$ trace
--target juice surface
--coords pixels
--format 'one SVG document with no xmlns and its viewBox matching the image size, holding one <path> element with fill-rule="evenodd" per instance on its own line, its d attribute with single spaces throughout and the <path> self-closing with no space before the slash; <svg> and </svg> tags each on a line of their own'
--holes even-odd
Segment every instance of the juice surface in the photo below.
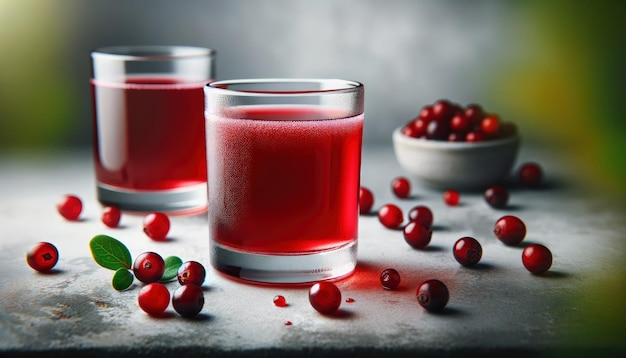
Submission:
<svg viewBox="0 0 626 358">
<path fill-rule="evenodd" d="M 109 83 L 92 80 L 92 96 L 96 104 L 93 115 L 93 125 L 97 130 L 94 135 L 96 175 L 99 182 L 110 186 L 138 190 L 153 190 L 170 189 L 206 182 L 206 163 L 203 83 L 184 83 L 168 78 L 137 78 L 127 80 L 127 83 Z"/>
<path fill-rule="evenodd" d="M 207 118 L 207 128 L 209 168 L 209 191 L 210 231 L 213 239 L 219 243 L 237 249 L 262 253 L 291 253 L 312 252 L 336 248 L 357 239 L 358 200 L 363 116 L 333 119 L 336 115 L 332 110 L 313 107 L 277 107 L 249 106 L 241 109 L 229 109 L 228 118 L 214 116 Z"/>
</svg>

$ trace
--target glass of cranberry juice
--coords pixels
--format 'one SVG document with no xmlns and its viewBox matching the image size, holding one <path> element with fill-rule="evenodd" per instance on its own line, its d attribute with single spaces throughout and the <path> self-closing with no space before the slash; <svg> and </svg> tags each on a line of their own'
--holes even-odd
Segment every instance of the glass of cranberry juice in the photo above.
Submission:
<svg viewBox="0 0 626 358">
<path fill-rule="evenodd" d="M 91 81 L 92 98 L 94 157 L 98 200 L 104 205 L 113 205 L 123 210 L 143 212 L 161 211 L 176 214 L 189 214 L 207 211 L 206 182 L 207 177 L 206 160 L 203 86 L 214 77 L 214 51 L 206 48 L 178 46 L 134 46 L 101 48 L 91 53 L 93 75 Z"/>
<path fill-rule="evenodd" d="M 249 282 L 287 284 L 299 284 L 340 278 L 352 273 L 356 265 L 358 221 L 358 207 L 363 119 L 363 85 L 355 81 L 315 79 L 255 79 L 212 82 L 205 87 L 205 110 L 207 137 L 209 220 L 212 265 L 223 273 Z"/>
</svg>

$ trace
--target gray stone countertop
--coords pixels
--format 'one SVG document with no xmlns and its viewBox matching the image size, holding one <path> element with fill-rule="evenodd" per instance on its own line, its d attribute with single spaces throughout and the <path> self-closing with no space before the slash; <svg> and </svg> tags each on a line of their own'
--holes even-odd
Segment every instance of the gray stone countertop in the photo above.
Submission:
<svg viewBox="0 0 626 358">
<path fill-rule="evenodd" d="M 405 243 L 401 231 L 385 229 L 374 215 L 359 217 L 359 262 L 355 274 L 336 283 L 344 297 L 337 316 L 321 316 L 308 303 L 308 287 L 257 286 L 239 283 L 222 276 L 209 266 L 207 216 L 172 217 L 172 227 L 167 242 L 153 242 L 142 232 L 140 215 L 124 215 L 119 229 L 106 228 L 99 220 L 101 208 L 95 197 L 92 161 L 86 153 L 38 156 L 0 156 L 0 356 L 166 356 L 182 355 L 223 356 L 409 356 L 413 357 L 482 355 L 487 356 L 573 356 L 595 352 L 618 356 L 626 351 L 626 292 L 624 264 L 626 221 L 621 204 L 567 178 L 575 178 L 555 152 L 522 148 L 517 164 L 531 159 L 542 163 L 547 173 L 546 187 L 534 190 L 512 187 L 509 207 L 500 211 L 489 207 L 479 193 L 462 193 L 460 206 L 447 207 L 441 198 L 441 191 L 430 189 L 413 180 L 412 198 L 401 200 L 392 196 L 389 183 L 395 176 L 407 175 L 398 165 L 390 146 L 363 149 L 362 184 L 374 190 L 376 208 L 387 202 L 399 205 L 406 212 L 419 203 L 431 207 L 435 218 L 432 241 L 426 250 L 415 250 Z M 202 262 L 207 268 L 204 310 L 192 320 L 177 315 L 170 305 L 164 318 L 151 318 L 137 306 L 137 295 L 141 284 L 136 281 L 130 289 L 118 293 L 109 285 L 113 273 L 95 264 L 87 244 L 95 234 L 107 234 L 125 243 L 134 257 L 145 250 Z M 434 277 L 445 282 L 450 290 L 450 303 L 440 314 L 429 313 L 418 305 L 414 293 L 420 282 Z M 40 240 L 55 243 L 61 256 L 53 273 L 41 275 L 25 264 L 26 249 Z M 495 221 L 507 213 L 523 218 L 529 231 L 524 242 L 516 248 L 503 245 L 492 233 Z M 555 258 L 551 271 L 541 276 L 532 275 L 522 266 L 521 251 L 527 243 L 542 243 L 550 248 Z M 473 236 L 484 246 L 481 263 L 472 269 L 460 266 L 452 257 L 452 245 L 461 236 Z M 66 192 L 81 196 L 85 207 L 79 222 L 66 222 L 56 211 L 55 204 Z M 383 290 L 378 276 L 385 267 L 398 269 L 403 281 L 396 291 Z M 285 296 L 288 307 L 275 307 L 272 300 L 278 294 Z M 167 283 L 172 291 L 179 283 Z"/>
</svg>

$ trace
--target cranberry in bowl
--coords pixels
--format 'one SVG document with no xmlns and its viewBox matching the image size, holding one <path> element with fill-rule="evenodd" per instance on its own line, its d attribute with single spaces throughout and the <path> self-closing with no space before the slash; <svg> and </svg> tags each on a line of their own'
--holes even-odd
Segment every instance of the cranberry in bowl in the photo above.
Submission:
<svg viewBox="0 0 626 358">
<path fill-rule="evenodd" d="M 424 106 L 417 117 L 406 124 L 395 129 L 392 136 L 394 151 L 399 164 L 409 173 L 429 186 L 441 189 L 474 190 L 483 190 L 492 185 L 502 182 L 510 173 L 516 159 L 521 140 L 515 126 L 511 123 L 502 121 L 497 115 L 484 112 L 479 105 L 473 104 L 463 107 L 445 100 L 439 100 L 433 104 Z"/>
</svg>

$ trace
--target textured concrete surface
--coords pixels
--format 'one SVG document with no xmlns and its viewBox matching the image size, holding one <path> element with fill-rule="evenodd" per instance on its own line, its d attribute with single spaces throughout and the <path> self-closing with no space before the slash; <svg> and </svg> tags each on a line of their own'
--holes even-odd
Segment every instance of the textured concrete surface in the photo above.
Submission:
<svg viewBox="0 0 626 358">
<path fill-rule="evenodd" d="M 469 353 L 498 356 L 574 355 L 599 351 L 606 355 L 625 353 L 624 330 L 624 214 L 613 201 L 568 181 L 569 174 L 559 157 L 551 153 L 523 148 L 518 162 L 534 159 L 542 163 L 548 174 L 547 187 L 537 190 L 513 188 L 509 208 L 500 211 L 488 207 L 479 193 L 463 193 L 459 207 L 446 207 L 439 192 L 414 184 L 412 199 L 396 200 L 389 191 L 390 179 L 402 173 L 389 147 L 364 149 L 361 183 L 375 191 L 375 208 L 389 201 L 397 204 L 406 211 L 419 203 L 430 206 L 435 215 L 435 228 L 429 248 L 415 251 L 405 243 L 401 232 L 385 229 L 373 215 L 360 217 L 359 265 L 355 274 L 337 283 L 344 297 L 339 314 L 329 317 L 318 314 L 308 303 L 307 287 L 252 286 L 224 278 L 209 267 L 207 221 L 205 215 L 173 218 L 168 242 L 155 243 L 141 232 L 141 216 L 124 215 L 120 229 L 107 229 L 99 220 L 100 208 L 95 199 L 91 158 L 87 155 L 53 155 L 43 158 L 3 156 L 0 160 L 0 356 L 111 356 L 174 356 L 179 354 L 217 356 L 367 356 L 378 353 L 393 356 L 464 356 Z M 165 318 L 149 318 L 135 302 L 141 284 L 137 282 L 130 289 L 119 293 L 110 286 L 112 272 L 98 266 L 89 255 L 88 240 L 100 232 L 116 237 L 128 246 L 133 257 L 147 250 L 205 263 L 209 272 L 204 286 L 206 304 L 200 316 L 184 320 L 169 307 Z M 419 283 L 434 277 L 447 283 L 451 296 L 447 308 L 439 314 L 428 313 L 417 304 L 414 291 Z M 52 274 L 38 274 L 25 263 L 25 251 L 37 241 L 52 241 L 60 251 L 60 260 Z M 514 214 L 525 220 L 529 233 L 520 247 L 506 247 L 491 234 L 495 221 L 504 214 Z M 521 254 L 524 243 L 544 243 L 554 254 L 553 268 L 544 276 L 533 276 L 522 267 Z M 461 236 L 473 236 L 481 242 L 484 251 L 481 263 L 475 268 L 463 268 L 452 258 L 452 244 Z M 56 213 L 55 202 L 65 193 L 78 194 L 86 205 L 80 222 L 66 222 Z M 397 268 L 402 277 L 401 287 L 393 292 L 381 289 L 378 274 L 387 267 Z M 286 296 L 288 307 L 275 307 L 271 301 L 277 293 Z M 167 286 L 173 290 L 178 284 L 174 281 Z"/>
</svg>

